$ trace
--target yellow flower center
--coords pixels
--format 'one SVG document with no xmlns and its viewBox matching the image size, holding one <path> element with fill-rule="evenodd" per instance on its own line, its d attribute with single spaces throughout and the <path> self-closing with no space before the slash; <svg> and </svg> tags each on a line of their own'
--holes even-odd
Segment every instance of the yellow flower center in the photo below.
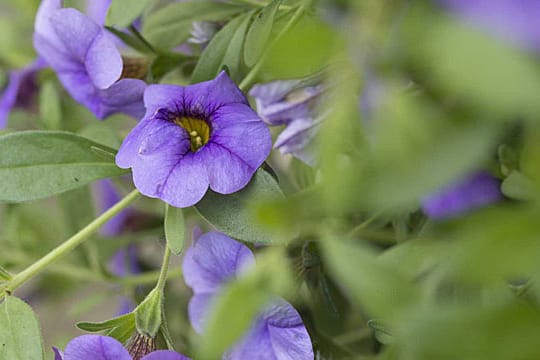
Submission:
<svg viewBox="0 0 540 360">
<path fill-rule="evenodd" d="M 210 128 L 207 122 L 201 119 L 190 117 L 177 117 L 174 121 L 174 123 L 184 128 L 190 137 L 191 147 L 191 152 L 196 152 L 209 141 L 210 133 Z"/>
</svg>

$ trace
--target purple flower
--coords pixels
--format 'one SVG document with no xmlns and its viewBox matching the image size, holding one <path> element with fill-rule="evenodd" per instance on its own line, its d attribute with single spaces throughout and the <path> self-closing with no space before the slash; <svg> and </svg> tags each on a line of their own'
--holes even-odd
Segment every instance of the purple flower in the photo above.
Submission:
<svg viewBox="0 0 540 360">
<path fill-rule="evenodd" d="M 133 274 L 140 273 L 140 267 L 137 258 L 137 248 L 132 244 L 115 252 L 109 262 L 110 273 L 118 277 L 124 277 Z M 120 299 L 120 304 L 115 316 L 118 316 L 129 313 L 134 309 L 136 305 L 131 297 L 121 296 Z"/>
<path fill-rule="evenodd" d="M 313 144 L 313 140 L 317 133 L 322 122 L 326 115 L 317 113 L 316 109 L 320 103 L 323 87 L 315 78 L 282 80 L 256 85 L 250 90 L 250 95 L 255 99 L 258 113 L 267 124 L 272 126 L 287 125 L 276 140 L 274 147 L 278 149 L 284 154 L 289 153 L 307 163 L 311 164 L 315 163 Z"/>
<path fill-rule="evenodd" d="M 203 235 L 195 241 L 193 246 L 188 249 L 185 256 L 183 266 L 183 272 L 186 284 L 192 288 L 194 295 L 190 301 L 188 310 L 190 320 L 194 329 L 199 333 L 204 333 L 204 323 L 213 299 L 218 295 L 223 285 L 254 265 L 254 256 L 250 249 L 223 234 L 216 232 L 210 232 Z M 246 335 L 224 355 L 222 359 L 235 360 L 251 359 L 258 360 L 296 360 L 313 359 L 314 355 L 310 338 L 299 314 L 290 304 L 278 298 L 259 315 Z"/>
<path fill-rule="evenodd" d="M 466 21 L 478 26 L 490 32 L 499 37 L 512 42 L 522 47 L 538 52 L 540 52 L 540 26 L 538 26 L 538 20 L 540 17 L 540 1 L 536 0 L 438 0 L 445 6 L 462 18 Z"/>
<path fill-rule="evenodd" d="M 233 193 L 245 187 L 256 170 L 268 156 L 271 146 L 271 137 L 268 129 L 249 105 L 243 94 L 223 71 L 213 80 L 185 87 L 172 85 L 149 85 L 144 94 L 144 101 L 146 108 L 146 115 L 125 139 L 116 157 L 116 164 L 122 168 L 132 168 L 134 183 L 141 193 L 150 197 L 159 198 L 175 207 L 188 207 L 198 202 L 210 187 L 213 191 L 223 194 Z"/>
<path fill-rule="evenodd" d="M 122 199 L 110 179 L 104 179 L 93 184 L 94 200 L 99 213 L 103 213 Z M 124 228 L 130 211 L 123 210 L 112 218 L 106 224 L 101 227 L 100 232 L 101 235 L 109 237 L 115 236 L 120 234 Z"/>
<path fill-rule="evenodd" d="M 500 181 L 484 171 L 477 171 L 466 175 L 464 178 L 445 187 L 425 198 L 422 202 L 422 208 L 429 217 L 437 219 L 442 219 L 454 217 L 472 210 L 486 206 L 502 199 L 502 194 L 500 188 Z"/>
<path fill-rule="evenodd" d="M 36 75 L 38 71 L 42 69 L 45 65 L 44 61 L 39 58 L 22 69 L 14 70 L 10 72 L 7 86 L 2 94 L 0 98 L 0 129 L 6 127 L 9 113 L 14 108 L 31 108 L 34 103 L 37 93 Z"/>
<path fill-rule="evenodd" d="M 56 72 L 60 81 L 73 98 L 91 110 L 98 118 L 102 119 L 114 113 L 122 112 L 138 118 L 142 116 L 144 112 L 142 97 L 146 85 L 143 81 L 136 79 L 122 79 L 123 63 L 122 58 L 113 40 L 103 28 L 87 16 L 72 8 L 61 9 L 61 0 L 43 0 L 37 14 L 35 24 L 34 45 L 38 53 Z"/>
<path fill-rule="evenodd" d="M 53 347 L 55 355 L 55 360 L 133 360 L 133 358 L 120 342 L 111 337 L 98 335 L 82 335 L 71 340 L 66 347 L 64 353 Z M 140 360 L 188 360 L 190 359 L 174 351 L 164 350 L 158 350 L 145 356 Z"/>
</svg>

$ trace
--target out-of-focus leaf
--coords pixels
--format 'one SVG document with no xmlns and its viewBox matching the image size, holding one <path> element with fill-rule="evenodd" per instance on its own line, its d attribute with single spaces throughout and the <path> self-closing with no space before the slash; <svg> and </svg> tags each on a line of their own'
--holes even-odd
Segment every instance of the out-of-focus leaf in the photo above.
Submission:
<svg viewBox="0 0 540 360">
<path fill-rule="evenodd" d="M 130 47 L 144 54 L 152 54 L 154 51 L 154 49 L 150 47 L 147 43 L 140 38 L 132 34 L 127 33 L 123 31 L 119 30 L 112 26 L 105 26 L 106 29 L 117 37 Z"/>
<path fill-rule="evenodd" d="M 283 194 L 275 179 L 266 171 L 259 169 L 255 174 L 252 180 L 245 188 L 238 192 L 228 195 L 224 195 L 209 191 L 205 196 L 195 207 L 205 219 L 219 230 L 232 237 L 247 242 L 252 243 L 267 244 L 272 242 L 272 236 L 258 224 L 254 215 L 250 210 L 251 204 L 283 198 Z"/>
<path fill-rule="evenodd" d="M 98 179 L 120 175 L 126 172 L 115 165 L 114 158 L 115 150 L 109 148 L 74 134 L 63 132 L 27 131 L 0 136 L 0 151 L 3 155 L 0 160 L 0 201 L 17 202 L 33 200 L 47 197 L 82 186 Z"/>
<path fill-rule="evenodd" d="M 405 360 L 454 360 L 458 358 L 465 360 L 482 360 L 535 359 L 540 358 L 540 348 L 537 344 L 537 340 L 540 336 L 540 313 L 530 306 L 523 303 L 512 303 L 503 305 L 489 306 L 461 306 L 421 308 L 410 314 L 396 331 L 395 337 L 396 341 L 395 346 L 398 351 L 397 358 Z"/>
<path fill-rule="evenodd" d="M 122 28 L 126 27 L 132 23 L 138 16 L 140 16 L 145 9 L 153 0 L 113 0 L 109 8 L 107 15 L 106 24 L 109 25 L 113 25 Z"/>
<path fill-rule="evenodd" d="M 170 4 L 150 14 L 145 20 L 142 33 L 149 42 L 154 46 L 162 48 L 171 48 L 185 41 L 188 37 L 193 21 L 221 21 L 245 10 L 245 6 L 231 4 L 205 0 L 187 1 Z"/>
<path fill-rule="evenodd" d="M 59 130 L 61 127 L 61 120 L 62 116 L 60 103 L 60 99 L 58 95 L 57 89 L 53 81 L 46 81 L 41 87 L 39 95 L 39 103 L 41 119 L 43 123 L 46 130 Z"/>
<path fill-rule="evenodd" d="M 11 278 L 11 274 L 5 269 L 1 266 L 0 267 L 0 281 L 7 280 L 9 280 Z"/>
<path fill-rule="evenodd" d="M 183 249 L 185 238 L 185 232 L 184 215 L 182 209 L 173 207 L 169 205 L 166 205 L 164 225 L 165 231 L 165 235 L 168 247 L 175 255 L 179 255 Z"/>
<path fill-rule="evenodd" d="M 374 330 L 375 336 L 380 343 L 385 344 L 389 344 L 393 342 L 394 342 L 393 336 L 390 332 L 386 327 L 386 326 L 377 320 L 372 319 L 367 322 L 367 324 L 370 328 Z"/>
<path fill-rule="evenodd" d="M 243 46 L 247 28 L 251 20 L 253 13 L 253 11 L 243 15 L 243 22 L 239 25 L 231 39 L 231 40 L 223 57 L 223 60 L 219 67 L 219 68 L 226 67 L 230 76 L 234 81 L 239 82 L 241 79 L 242 53 Z"/>
<path fill-rule="evenodd" d="M 4 301 L 0 306 L 0 346 L 0 359 L 27 360 L 44 360 L 43 347 L 43 343 L 38 322 L 31 308 L 23 301 L 15 297 L 7 296 Z"/>
<path fill-rule="evenodd" d="M 271 33 L 274 19 L 280 4 L 282 0 L 273 0 L 270 4 L 263 8 L 255 17 L 247 33 L 244 52 L 244 58 L 246 65 L 250 67 L 253 66 L 267 47 L 267 43 Z"/>
<path fill-rule="evenodd" d="M 202 53 L 192 74 L 191 83 L 196 83 L 208 80 L 213 79 L 221 69 L 224 57 L 230 44 L 238 29 L 245 20 L 245 15 L 243 16 L 239 16 L 232 20 L 227 24 L 216 34 Z"/>
<path fill-rule="evenodd" d="M 501 188 L 502 193 L 506 196 L 512 199 L 521 200 L 528 200 L 532 199 L 535 195 L 535 188 L 532 182 L 524 175 L 520 172 L 514 169 L 502 183 Z"/>
<path fill-rule="evenodd" d="M 350 291 L 351 299 L 367 311 L 371 316 L 390 321 L 403 313 L 405 309 L 414 304 L 418 304 L 420 300 L 420 295 L 418 290 L 412 282 L 398 269 L 376 261 L 375 255 L 365 247 L 344 242 L 337 239 L 329 238 L 323 242 L 324 255 L 334 280 L 340 283 Z"/>
</svg>

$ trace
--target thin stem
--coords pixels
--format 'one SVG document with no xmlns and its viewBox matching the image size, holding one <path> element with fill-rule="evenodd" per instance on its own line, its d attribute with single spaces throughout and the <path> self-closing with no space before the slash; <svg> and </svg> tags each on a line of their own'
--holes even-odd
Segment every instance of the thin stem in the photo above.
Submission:
<svg viewBox="0 0 540 360">
<path fill-rule="evenodd" d="M 272 46 L 292 28 L 298 20 L 303 14 L 305 9 L 308 5 L 310 1 L 304 1 L 298 8 L 290 20 L 280 32 L 273 40 L 268 46 L 261 56 L 257 63 L 255 64 L 248 74 L 247 74 L 239 85 L 239 87 L 242 91 L 246 91 L 253 81 L 260 70 Z"/>
<path fill-rule="evenodd" d="M 167 276 L 169 267 L 171 252 L 169 246 L 166 246 L 161 269 L 159 277 L 156 285 L 156 289 L 163 291 L 165 284 L 167 280 Z"/>
<path fill-rule="evenodd" d="M 13 277 L 7 284 L 3 290 L 4 293 L 10 294 L 27 281 L 44 271 L 46 267 L 63 257 L 80 245 L 93 234 L 103 225 L 113 217 L 125 208 L 137 198 L 139 194 L 138 190 L 134 190 L 124 198 L 91 222 L 77 233 L 49 253 Z M 0 293 L 1 298 L 4 294 Z"/>
</svg>

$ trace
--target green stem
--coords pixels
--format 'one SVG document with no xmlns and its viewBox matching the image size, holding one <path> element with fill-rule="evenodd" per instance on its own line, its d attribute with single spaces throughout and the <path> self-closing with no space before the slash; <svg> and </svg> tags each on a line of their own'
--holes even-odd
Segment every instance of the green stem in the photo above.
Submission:
<svg viewBox="0 0 540 360">
<path fill-rule="evenodd" d="M 93 234 L 103 225 L 125 208 L 137 198 L 139 194 L 138 190 L 134 190 L 124 198 L 91 222 L 77 233 L 56 248 L 40 259 L 19 273 L 13 276 L 4 288 L 3 292 L 10 294 L 27 281 L 44 271 L 46 267 L 63 257 L 80 245 Z M 4 294 L 0 293 L 1 298 Z"/>
<path fill-rule="evenodd" d="M 161 269 L 159 277 L 155 288 L 161 291 L 163 291 L 165 284 L 167 280 L 167 276 L 169 267 L 171 252 L 170 248 L 166 245 Z"/>
<path fill-rule="evenodd" d="M 254 80 L 256 76 L 260 70 L 269 52 L 273 45 L 291 29 L 303 14 L 305 9 L 311 1 L 304 1 L 298 8 L 290 20 L 270 44 L 261 56 L 257 63 L 253 66 L 248 74 L 247 74 L 239 85 L 240 89 L 245 92 Z"/>
</svg>

